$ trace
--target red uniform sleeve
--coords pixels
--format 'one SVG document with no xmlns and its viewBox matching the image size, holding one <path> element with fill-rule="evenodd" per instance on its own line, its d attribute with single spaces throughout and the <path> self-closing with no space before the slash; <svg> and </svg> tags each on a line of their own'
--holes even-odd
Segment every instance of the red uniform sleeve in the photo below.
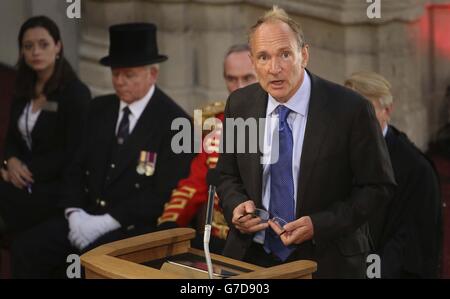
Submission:
<svg viewBox="0 0 450 299">
<path fill-rule="evenodd" d="M 200 208 L 207 200 L 207 191 L 206 176 L 208 168 L 206 161 L 208 160 L 208 155 L 204 152 L 197 155 L 191 163 L 191 167 L 189 176 L 179 182 L 177 188 L 173 190 L 170 200 L 165 206 L 163 214 L 158 220 L 158 225 L 165 222 L 170 221 L 176 222 L 180 226 L 188 226 L 189 224 Z"/>
<path fill-rule="evenodd" d="M 212 133 L 207 135 L 204 139 L 204 150 L 195 157 L 191 164 L 190 173 L 188 177 L 179 182 L 177 188 L 173 190 L 170 200 L 166 204 L 162 215 L 158 220 L 158 225 L 167 222 L 174 222 L 179 226 L 183 227 L 188 226 L 201 210 L 202 206 L 207 203 L 208 195 L 208 188 L 206 178 L 208 169 L 215 168 L 218 160 L 221 129 L 220 125 Z M 226 238 L 228 232 L 228 228 L 219 205 L 217 194 L 215 197 L 213 221 L 212 226 L 212 235 L 222 239 Z M 217 116 L 222 122 L 223 118 L 223 114 Z"/>
</svg>

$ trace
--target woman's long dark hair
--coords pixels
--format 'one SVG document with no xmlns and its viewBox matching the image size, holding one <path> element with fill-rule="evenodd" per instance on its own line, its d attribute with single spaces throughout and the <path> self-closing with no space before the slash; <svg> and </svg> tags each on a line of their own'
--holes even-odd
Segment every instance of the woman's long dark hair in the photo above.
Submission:
<svg viewBox="0 0 450 299">
<path fill-rule="evenodd" d="M 46 29 L 56 44 L 57 42 L 61 42 L 61 49 L 59 54 L 59 58 L 56 59 L 54 69 L 52 75 L 46 83 L 43 90 L 43 94 L 47 96 L 63 88 L 68 82 L 77 78 L 75 73 L 70 65 L 63 55 L 63 47 L 59 29 L 55 23 L 49 18 L 45 16 L 36 16 L 27 20 L 20 28 L 18 39 L 19 53 L 21 53 L 23 38 L 26 31 L 30 29 L 40 27 Z M 15 91 L 14 93 L 16 98 L 27 100 L 27 101 L 37 96 L 35 89 L 37 78 L 36 72 L 28 66 L 22 54 L 20 54 L 17 64 L 18 73 L 16 81 Z"/>
</svg>

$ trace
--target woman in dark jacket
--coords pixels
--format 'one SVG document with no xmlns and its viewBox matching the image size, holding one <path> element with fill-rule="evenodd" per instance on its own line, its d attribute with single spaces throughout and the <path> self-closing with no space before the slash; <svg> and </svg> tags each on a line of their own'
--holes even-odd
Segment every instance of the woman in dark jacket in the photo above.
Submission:
<svg viewBox="0 0 450 299">
<path fill-rule="evenodd" d="M 63 55 L 63 47 L 58 27 L 53 21 L 44 16 L 29 18 L 21 27 L 18 39 L 20 55 L 18 63 L 18 73 L 15 90 L 15 96 L 11 111 L 10 122 L 5 147 L 5 153 L 0 183 L 0 239 L 3 234 L 14 235 L 44 220 L 57 211 L 57 202 L 60 196 L 60 182 L 66 167 L 72 159 L 81 137 L 84 115 L 91 97 L 89 90 L 77 77 L 70 65 Z"/>
</svg>

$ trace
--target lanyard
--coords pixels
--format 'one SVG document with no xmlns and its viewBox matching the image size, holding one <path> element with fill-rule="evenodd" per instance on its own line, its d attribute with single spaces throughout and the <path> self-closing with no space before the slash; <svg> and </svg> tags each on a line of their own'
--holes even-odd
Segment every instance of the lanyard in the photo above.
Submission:
<svg viewBox="0 0 450 299">
<path fill-rule="evenodd" d="M 26 139 L 27 139 L 26 142 L 31 152 L 32 146 L 32 144 L 31 133 L 29 129 L 29 125 L 28 123 L 29 121 L 30 109 L 32 105 L 32 101 L 29 101 L 31 102 L 27 104 L 25 112 L 25 121 Z M 32 194 L 32 187 L 31 183 L 28 183 L 26 187 L 29 194 Z"/>
<path fill-rule="evenodd" d="M 25 122 L 25 126 L 27 141 L 27 146 L 28 144 L 30 151 L 32 148 L 32 142 L 31 133 L 29 129 L 29 123 L 28 125 L 29 120 L 30 108 L 32 104 L 32 101 L 30 101 L 26 108 Z"/>
</svg>

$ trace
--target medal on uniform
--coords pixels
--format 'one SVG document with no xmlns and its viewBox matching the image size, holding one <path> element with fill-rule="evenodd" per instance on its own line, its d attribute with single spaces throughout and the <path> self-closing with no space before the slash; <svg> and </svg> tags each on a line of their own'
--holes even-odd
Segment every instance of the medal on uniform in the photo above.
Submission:
<svg viewBox="0 0 450 299">
<path fill-rule="evenodd" d="M 147 152 L 146 158 L 145 169 L 145 175 L 147 176 L 151 176 L 154 174 L 156 162 L 156 153 L 154 152 Z"/>
<path fill-rule="evenodd" d="M 147 152 L 145 151 L 141 151 L 140 154 L 140 156 L 137 168 L 136 169 L 137 173 L 140 175 L 142 175 L 146 173 L 146 164 Z"/>
</svg>

